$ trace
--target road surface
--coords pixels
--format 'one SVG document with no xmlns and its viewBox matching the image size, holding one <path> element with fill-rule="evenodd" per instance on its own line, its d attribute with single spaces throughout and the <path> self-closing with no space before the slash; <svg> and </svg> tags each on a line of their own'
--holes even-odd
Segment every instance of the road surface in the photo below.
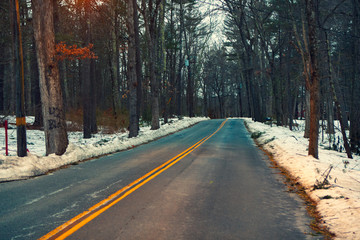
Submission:
<svg viewBox="0 0 360 240">
<path fill-rule="evenodd" d="M 318 239 L 322 236 L 312 236 L 309 226 L 310 220 L 303 204 L 296 195 L 288 192 L 276 170 L 269 168 L 269 160 L 253 143 L 243 124 L 241 119 L 204 121 L 190 128 L 145 145 L 59 170 L 49 175 L 27 180 L 0 184 L 0 239 L 36 239 L 42 237 L 76 239 Z"/>
</svg>

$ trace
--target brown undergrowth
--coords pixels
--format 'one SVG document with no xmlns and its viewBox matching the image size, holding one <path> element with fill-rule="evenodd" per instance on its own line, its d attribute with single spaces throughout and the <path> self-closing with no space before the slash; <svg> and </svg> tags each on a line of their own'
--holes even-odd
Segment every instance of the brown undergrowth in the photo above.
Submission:
<svg viewBox="0 0 360 240">
<path fill-rule="evenodd" d="M 311 221 L 309 225 L 312 230 L 319 234 L 322 234 L 324 237 L 324 239 L 330 240 L 335 238 L 335 234 L 330 231 L 329 228 L 324 225 L 324 221 L 321 215 L 317 209 L 317 203 L 310 197 L 306 191 L 305 187 L 298 181 L 298 178 L 294 177 L 287 169 L 278 164 L 272 153 L 264 149 L 262 144 L 260 144 L 257 140 L 253 138 L 253 139 L 256 144 L 268 157 L 270 161 L 272 168 L 279 170 L 279 174 L 281 174 L 284 178 L 284 183 L 288 187 L 288 191 L 297 194 L 304 202 L 306 206 L 306 209 L 308 213 L 313 220 Z M 246 123 L 245 125 L 249 133 L 252 133 Z"/>
<path fill-rule="evenodd" d="M 96 118 L 98 129 L 98 131 L 104 134 L 113 134 L 119 132 L 125 132 L 125 130 L 129 124 L 128 115 L 127 111 L 123 110 L 118 110 L 116 115 L 114 115 L 114 111 L 111 109 L 104 110 L 96 109 Z M 83 131 L 83 113 L 82 109 L 69 109 L 66 114 L 66 120 L 68 121 L 67 126 L 67 130 L 72 132 L 79 131 Z"/>
</svg>

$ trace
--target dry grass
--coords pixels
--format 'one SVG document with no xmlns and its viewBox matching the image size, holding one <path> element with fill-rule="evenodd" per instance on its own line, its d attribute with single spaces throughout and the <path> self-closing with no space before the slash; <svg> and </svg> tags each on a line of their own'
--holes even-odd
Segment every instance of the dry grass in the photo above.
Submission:
<svg viewBox="0 0 360 240">
<path fill-rule="evenodd" d="M 118 111 L 118 113 L 115 117 L 112 109 L 104 110 L 106 111 L 97 109 L 96 113 L 96 117 L 98 129 L 98 131 L 104 134 L 111 134 L 119 132 L 124 132 L 127 128 L 129 124 L 129 119 L 127 111 Z M 72 132 L 79 131 L 83 131 L 83 113 L 82 109 L 72 109 L 67 111 L 66 115 L 67 125 L 67 130 Z"/>
<path fill-rule="evenodd" d="M 115 117 L 112 109 L 107 109 L 109 110 L 103 111 L 97 110 L 96 116 L 97 118 L 98 129 L 103 133 L 106 134 L 110 134 L 118 132 L 123 132 L 128 128 L 129 124 L 129 116 L 127 111 L 117 111 L 119 112 Z"/>
<path fill-rule="evenodd" d="M 66 115 L 67 127 L 67 131 L 74 132 L 83 130 L 83 113 L 82 109 L 69 109 L 71 110 L 67 110 Z"/>
</svg>

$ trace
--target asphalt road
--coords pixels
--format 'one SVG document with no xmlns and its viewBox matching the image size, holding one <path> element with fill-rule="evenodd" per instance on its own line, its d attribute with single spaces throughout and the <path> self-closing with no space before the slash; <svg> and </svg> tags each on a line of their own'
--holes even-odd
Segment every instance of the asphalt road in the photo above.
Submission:
<svg viewBox="0 0 360 240">
<path fill-rule="evenodd" d="M 142 146 L 126 151 L 89 161 L 60 170 L 52 174 L 28 180 L 0 184 L 0 239 L 37 239 L 50 232 L 55 236 L 65 236 L 69 235 L 68 239 L 318 239 L 322 236 L 312 236 L 309 226 L 310 220 L 303 204 L 296 195 L 288 192 L 276 170 L 269 168 L 269 160 L 253 143 L 241 120 L 228 120 L 221 129 L 209 138 L 219 127 L 224 120 L 212 120 L 200 123 L 190 128 Z M 54 230 L 66 222 L 70 225 L 62 231 Z"/>
</svg>

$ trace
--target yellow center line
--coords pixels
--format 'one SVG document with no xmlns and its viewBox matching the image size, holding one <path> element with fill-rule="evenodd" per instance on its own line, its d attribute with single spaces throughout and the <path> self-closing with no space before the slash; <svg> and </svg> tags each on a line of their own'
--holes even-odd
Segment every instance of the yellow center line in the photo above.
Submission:
<svg viewBox="0 0 360 240">
<path fill-rule="evenodd" d="M 176 156 L 146 174 L 128 185 L 124 187 L 100 202 L 90 208 L 86 211 L 78 215 L 64 224 L 60 226 L 46 235 L 39 239 L 48 239 L 76 221 L 94 211 L 98 208 L 104 205 L 114 199 L 121 194 L 132 187 L 140 182 L 144 179 L 152 174 L 165 166 L 175 159 L 183 154 L 188 151 L 196 145 L 203 141 L 203 140 L 207 138 L 205 137 L 195 144 Z"/>
<path fill-rule="evenodd" d="M 175 164 L 193 151 L 214 135 L 223 127 L 227 120 L 226 118 L 215 132 L 199 141 L 179 154 L 169 160 L 146 174 L 128 185 L 119 190 L 105 199 L 101 201 L 87 210 L 68 221 L 47 234 L 40 238 L 40 240 L 51 239 L 64 239 L 72 234 L 98 216 L 123 199 L 142 186 Z M 67 230 L 62 233 L 61 232 L 71 225 L 75 224 Z M 80 219 L 85 218 L 82 220 Z"/>
</svg>

